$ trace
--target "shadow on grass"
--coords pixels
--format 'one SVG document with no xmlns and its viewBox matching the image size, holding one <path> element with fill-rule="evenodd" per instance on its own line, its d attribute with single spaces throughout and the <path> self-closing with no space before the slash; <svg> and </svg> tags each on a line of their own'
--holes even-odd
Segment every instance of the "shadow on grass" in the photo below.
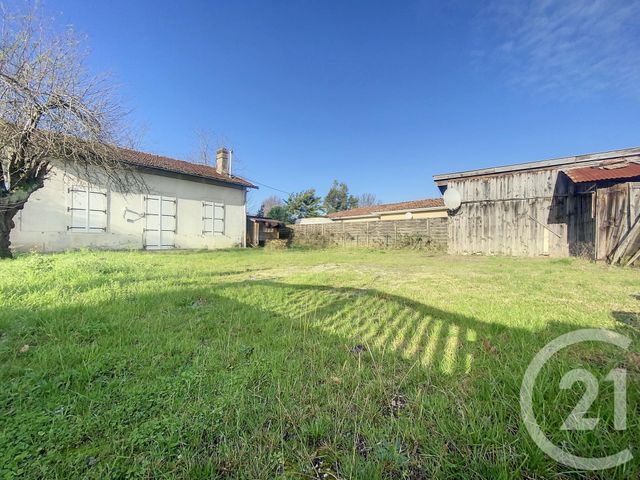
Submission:
<svg viewBox="0 0 640 480">
<path fill-rule="evenodd" d="M 614 319 L 619 322 L 626 325 L 633 327 L 637 329 L 640 328 L 640 313 L 627 311 L 614 311 L 610 313 Z"/>
<path fill-rule="evenodd" d="M 338 288 L 263 280 L 216 283 L 210 287 L 192 287 L 189 283 L 139 295 L 115 295 L 114 299 L 66 306 L 0 313 L 0 327 L 9 339 L 0 349 L 0 361 L 7 366 L 0 375 L 6 388 L 0 394 L 10 445 L 0 457 L 1 463 L 30 472 L 116 477 L 130 475 L 131 459 L 143 460 L 132 475 L 151 476 L 179 472 L 188 477 L 213 475 L 264 478 L 280 475 L 316 476 L 316 459 L 333 457 L 324 464 L 348 477 L 407 476 L 412 470 L 451 474 L 467 468 L 482 476 L 498 476 L 520 471 L 529 452 L 510 449 L 517 431 L 517 390 L 526 359 L 552 338 L 576 327 L 557 323 L 539 333 L 493 324 L 374 289 Z M 515 418 L 500 418 L 491 449 L 482 445 L 483 431 L 473 425 L 474 439 L 460 410 L 460 390 L 450 390 L 433 413 L 445 416 L 455 407 L 459 410 L 448 419 L 431 419 L 423 413 L 420 392 L 444 389 L 439 382 L 461 379 L 474 370 L 476 361 L 484 364 L 485 379 L 505 388 L 510 411 L 481 413 Z M 472 403 L 478 409 L 489 407 L 494 399 L 477 397 Z M 535 469 L 542 476 L 555 470 L 546 460 Z M 40 413 L 61 408 L 71 410 L 69 417 Z M 28 353 L 16 354 L 22 344 L 32 345 Z M 366 348 L 359 354 L 350 350 L 361 343 Z M 247 270 L 215 275 L 224 278 Z M 100 458 L 100 463 L 90 466 L 89 458 Z M 373 454 L 383 444 L 379 459 Z M 396 439 L 403 445 L 393 451 Z"/>
<path fill-rule="evenodd" d="M 392 354 L 449 376 L 470 372 L 476 357 L 487 357 L 499 363 L 525 346 L 532 354 L 552 339 L 576 327 L 556 322 L 549 324 L 543 333 L 481 321 L 475 318 L 431 306 L 397 295 L 370 288 L 365 289 L 304 284 L 294 284 L 259 279 L 234 282 L 217 282 L 209 288 L 200 286 L 209 278 L 216 279 L 261 270 L 245 269 L 222 272 L 182 282 L 178 279 L 174 286 L 166 290 L 140 295 L 131 295 L 101 304 L 79 305 L 50 309 L 14 311 L 9 315 L 22 319 L 22 342 L 28 343 L 30 335 L 37 336 L 44 323 L 50 330 L 49 335 L 72 338 L 77 335 L 87 341 L 100 340 L 100 335 L 109 330 L 109 325 L 127 326 L 133 335 L 140 329 L 135 325 L 140 319 L 153 317 L 168 318 L 167 328 L 175 329 L 175 334 L 180 335 L 181 324 L 175 318 L 203 314 L 215 321 L 216 316 L 225 314 L 210 307 L 223 304 L 239 319 L 244 316 L 261 318 L 265 323 L 274 320 L 290 322 L 296 328 L 307 328 L 333 339 L 328 344 L 343 346 L 346 350 L 361 344 L 377 356 Z M 82 283 L 80 291 L 87 291 L 105 284 L 97 282 Z M 612 312 L 617 320 L 629 324 L 628 312 Z M 184 307 L 193 307 L 192 311 L 185 311 Z M 145 281 L 139 278 L 130 283 Z M 228 323 L 219 326 L 228 327 Z"/>
<path fill-rule="evenodd" d="M 344 341 L 350 341 L 354 344 L 363 344 L 377 352 L 392 352 L 409 361 L 437 370 L 446 375 L 454 375 L 471 371 L 475 356 L 492 357 L 496 362 L 507 361 L 508 355 L 517 352 L 521 353 L 524 346 L 533 353 L 551 339 L 576 328 L 575 326 L 556 322 L 548 324 L 543 332 L 539 332 L 482 321 L 473 317 L 438 308 L 397 295 L 370 288 L 333 287 L 319 285 L 283 283 L 269 280 L 257 280 L 252 285 L 280 292 L 279 301 L 271 305 L 257 304 L 258 308 L 264 308 L 295 321 L 307 320 L 310 325 L 326 334 L 336 335 Z M 246 298 L 241 301 L 251 305 L 251 300 Z"/>
</svg>

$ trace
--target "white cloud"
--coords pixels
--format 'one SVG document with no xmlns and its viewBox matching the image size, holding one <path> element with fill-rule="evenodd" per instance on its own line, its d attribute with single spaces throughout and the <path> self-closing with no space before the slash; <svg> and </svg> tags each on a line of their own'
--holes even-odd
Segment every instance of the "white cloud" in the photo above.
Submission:
<svg viewBox="0 0 640 480">
<path fill-rule="evenodd" d="M 636 97 L 640 94 L 640 0 L 510 0 L 490 2 L 477 16 L 475 27 L 479 48 L 472 52 L 474 62 L 482 66 L 497 69 L 513 87 L 536 91 L 545 91 L 563 95 L 582 96 L 612 91 Z"/>
</svg>

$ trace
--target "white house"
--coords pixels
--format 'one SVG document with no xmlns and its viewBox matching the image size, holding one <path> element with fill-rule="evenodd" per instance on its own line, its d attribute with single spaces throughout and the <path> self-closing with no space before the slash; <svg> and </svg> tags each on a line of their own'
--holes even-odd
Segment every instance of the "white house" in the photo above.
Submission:
<svg viewBox="0 0 640 480">
<path fill-rule="evenodd" d="M 11 234 L 12 247 L 17 250 L 59 251 L 84 247 L 111 249 L 212 249 L 246 245 L 246 197 L 249 188 L 258 188 L 246 180 L 231 174 L 229 170 L 229 150 L 222 148 L 216 154 L 216 167 L 196 164 L 127 149 L 121 149 L 122 159 L 138 170 L 146 185 L 146 191 L 125 194 L 103 185 L 90 184 L 67 171 L 61 163 L 55 165 L 44 187 L 34 193 L 15 220 L 16 225 Z"/>
</svg>

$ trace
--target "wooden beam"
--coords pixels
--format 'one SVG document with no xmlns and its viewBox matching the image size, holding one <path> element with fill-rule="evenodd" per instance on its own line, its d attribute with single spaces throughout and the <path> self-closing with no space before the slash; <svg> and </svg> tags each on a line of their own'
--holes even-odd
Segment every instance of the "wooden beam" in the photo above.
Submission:
<svg viewBox="0 0 640 480">
<path fill-rule="evenodd" d="M 627 263 L 626 266 L 629 267 L 639 259 L 640 259 L 640 247 L 638 250 Z"/>
<path fill-rule="evenodd" d="M 625 235 L 622 240 L 614 250 L 610 256 L 612 265 L 619 262 L 626 252 L 627 249 L 640 238 L 640 217 L 639 217 Z"/>
</svg>

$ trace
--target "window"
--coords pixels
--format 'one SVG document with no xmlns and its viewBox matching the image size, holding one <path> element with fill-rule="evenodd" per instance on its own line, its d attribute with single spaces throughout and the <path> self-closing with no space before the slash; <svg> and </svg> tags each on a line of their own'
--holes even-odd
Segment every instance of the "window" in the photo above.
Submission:
<svg viewBox="0 0 640 480">
<path fill-rule="evenodd" d="M 71 225 L 67 228 L 71 231 L 80 232 L 105 232 L 107 228 L 107 195 L 106 190 L 91 186 L 82 186 L 78 185 L 69 188 L 70 202 L 70 206 L 68 209 L 71 214 Z"/>
<path fill-rule="evenodd" d="M 202 230 L 204 235 L 223 235 L 225 231 L 225 207 L 223 203 L 203 202 L 203 213 L 202 220 L 203 226 Z"/>
</svg>

